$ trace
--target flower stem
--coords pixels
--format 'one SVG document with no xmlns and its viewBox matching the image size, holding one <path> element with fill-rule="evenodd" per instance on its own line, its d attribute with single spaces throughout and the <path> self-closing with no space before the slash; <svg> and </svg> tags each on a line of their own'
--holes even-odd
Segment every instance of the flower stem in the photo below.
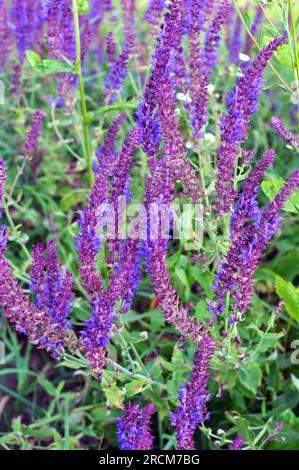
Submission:
<svg viewBox="0 0 299 470">
<path fill-rule="evenodd" d="M 293 7 L 292 0 L 288 0 L 289 11 L 291 20 L 292 29 L 293 43 L 295 59 L 296 70 L 297 78 L 297 83 L 299 80 L 299 56 L 297 40 L 296 24 L 295 19 Z"/>
<path fill-rule="evenodd" d="M 81 104 L 82 122 L 83 132 L 84 146 L 84 150 L 86 161 L 88 176 L 89 186 L 92 187 L 93 181 L 92 164 L 90 143 L 89 136 L 89 118 L 87 110 L 84 87 L 83 82 L 82 72 L 81 51 L 80 30 L 79 21 L 79 17 L 77 4 L 77 0 L 72 0 L 73 17 L 74 23 L 76 46 L 76 69 L 78 77 L 78 81 Z"/>
<path fill-rule="evenodd" d="M 233 3 L 247 33 L 251 39 L 258 49 L 261 52 L 262 48 L 252 34 L 244 18 L 240 8 L 238 5 L 236 0 L 232 0 Z M 269 65 L 272 70 L 275 74 L 284 87 L 286 91 L 287 91 L 292 95 L 294 94 L 293 90 L 290 88 L 283 78 L 272 64 L 269 61 Z"/>
</svg>

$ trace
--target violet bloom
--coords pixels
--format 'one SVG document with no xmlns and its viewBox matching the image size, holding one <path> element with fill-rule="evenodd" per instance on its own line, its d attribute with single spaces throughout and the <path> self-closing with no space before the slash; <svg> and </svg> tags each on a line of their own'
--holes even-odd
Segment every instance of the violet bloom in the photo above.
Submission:
<svg viewBox="0 0 299 470">
<path fill-rule="evenodd" d="M 161 19 L 162 13 L 165 6 L 165 0 L 150 0 L 149 3 L 148 7 L 143 19 L 146 22 L 151 26 L 150 33 L 151 35 L 155 35 L 159 30 Z"/>
<path fill-rule="evenodd" d="M 275 132 L 278 137 L 289 145 L 298 149 L 299 147 L 299 137 L 294 134 L 286 129 L 283 124 L 281 120 L 277 117 L 272 117 L 271 122 L 273 128 Z"/>
<path fill-rule="evenodd" d="M 92 314 L 81 334 L 82 350 L 90 365 L 92 373 L 99 379 L 106 364 L 106 346 L 109 342 L 113 326 L 119 313 L 126 313 L 129 308 L 139 281 L 140 252 L 139 245 L 139 240 L 126 240 L 121 243 L 117 239 L 110 240 L 109 247 L 111 258 L 119 260 L 118 264 L 114 263 L 107 290 L 104 290 L 101 284 L 101 280 L 96 268 L 96 258 L 101 241 L 99 231 L 101 221 L 99 212 L 103 203 L 109 202 L 112 208 L 117 208 L 119 196 L 124 196 L 127 190 L 130 171 L 140 138 L 138 129 L 132 129 L 125 140 L 118 158 L 114 154 L 109 152 L 113 132 L 109 135 L 110 144 L 106 146 L 99 160 L 99 167 L 89 199 L 88 207 L 81 214 L 80 227 L 82 232 L 77 238 L 77 247 L 79 251 L 81 266 L 79 270 L 83 286 L 89 294 L 89 299 L 92 306 Z M 119 121 L 114 128 L 118 127 Z"/>
<path fill-rule="evenodd" d="M 231 63 L 236 64 L 239 62 L 239 53 L 241 52 L 242 42 L 242 22 L 238 14 L 236 14 L 235 20 L 234 27 L 230 41 L 229 55 L 230 61 Z"/>
<path fill-rule="evenodd" d="M 143 150 L 147 156 L 150 167 L 158 153 L 161 139 L 158 118 L 156 111 L 156 95 L 159 88 L 160 82 L 169 66 L 174 53 L 180 47 L 184 27 L 182 14 L 184 5 L 183 0 L 173 1 L 169 3 L 164 19 L 153 57 L 152 69 L 150 77 L 146 85 L 142 101 L 138 110 L 138 125 L 142 133 L 142 140 Z"/>
<path fill-rule="evenodd" d="M 115 100 L 118 93 L 128 73 L 129 67 L 129 61 L 132 54 L 135 40 L 135 34 L 128 32 L 123 48 L 120 54 L 116 60 L 112 63 L 110 68 L 109 73 L 105 81 L 105 103 L 112 104 Z"/>
<path fill-rule="evenodd" d="M 191 4 L 190 22 L 188 30 L 189 51 L 190 51 L 189 63 L 190 71 L 189 75 L 190 89 L 190 96 L 192 100 L 191 113 L 191 124 L 197 137 L 202 126 L 199 122 L 202 120 L 199 117 L 202 112 L 202 108 L 203 96 L 206 90 L 202 84 L 203 80 L 202 67 L 202 63 L 201 32 L 202 32 L 205 20 L 204 12 L 204 8 L 206 4 L 206 0 L 193 0 Z"/>
<path fill-rule="evenodd" d="M 44 310 L 47 310 L 53 322 L 61 324 L 64 327 L 70 328 L 71 324 L 67 319 L 71 312 L 73 300 L 73 292 L 72 294 L 73 280 L 72 275 L 69 271 L 64 278 L 60 273 L 56 244 L 54 240 L 50 240 L 47 245 L 46 256 L 43 244 L 37 244 L 33 250 L 31 280 L 31 292 L 35 294 L 37 307 Z"/>
<path fill-rule="evenodd" d="M 231 218 L 230 233 L 230 246 L 225 260 L 216 276 L 213 286 L 214 291 L 217 297 L 217 301 L 212 310 L 215 314 L 223 313 L 226 292 L 232 291 L 235 287 L 237 282 L 239 269 L 245 252 L 255 232 L 256 227 L 260 220 L 261 216 L 261 212 L 258 208 L 257 203 L 257 198 L 261 183 L 266 171 L 272 166 L 275 156 L 274 150 L 269 150 L 251 171 L 244 184 L 243 190 L 236 205 Z"/>
<path fill-rule="evenodd" d="M 116 62 L 117 46 L 112 32 L 109 32 L 105 38 L 106 42 L 107 63 L 111 66 Z"/>
<path fill-rule="evenodd" d="M 4 193 L 4 186 L 6 181 L 5 166 L 4 162 L 0 159 L 0 219 L 2 216 L 3 199 Z M 6 232 L 6 228 L 3 224 L 1 227 L 0 225 L 0 255 L 5 251 L 7 240 Z"/>
<path fill-rule="evenodd" d="M 221 118 L 220 128 L 221 130 L 221 143 L 218 150 L 218 178 L 216 183 L 217 199 L 217 212 L 220 214 L 228 212 L 236 197 L 236 192 L 233 188 L 233 172 L 234 164 L 239 152 L 241 143 L 246 141 L 248 134 L 250 121 L 257 108 L 257 103 L 261 88 L 262 74 L 268 62 L 274 53 L 286 40 L 286 35 L 271 41 L 259 54 L 253 62 L 246 70 L 244 76 L 240 77 L 232 92 L 228 95 L 227 104 L 227 114 Z"/>
<path fill-rule="evenodd" d="M 138 405 L 133 405 L 129 403 L 124 412 L 124 416 L 118 419 L 117 426 L 118 430 L 117 434 L 119 443 L 119 448 L 122 450 L 148 450 L 152 449 L 154 439 L 151 433 L 150 426 L 151 415 L 154 413 L 154 408 L 152 404 L 146 406 L 142 411 Z"/>
<path fill-rule="evenodd" d="M 124 30 L 125 41 L 129 39 L 134 33 L 135 20 L 136 8 L 136 0 L 120 0 Z"/>
<path fill-rule="evenodd" d="M 196 34 L 196 27 L 192 35 L 192 28 L 189 33 L 190 53 L 190 79 L 191 87 L 192 109 L 192 124 L 194 131 L 194 137 L 198 139 L 201 131 L 206 122 L 207 116 L 208 85 L 217 61 L 217 56 L 220 40 L 220 32 L 225 22 L 231 7 L 226 1 L 221 1 L 215 17 L 207 30 L 205 40 L 205 47 L 201 54 L 199 54 L 199 46 L 195 47 L 194 43 L 199 36 L 198 31 Z M 196 9 L 192 17 L 195 16 L 195 25 L 196 23 Z M 192 38 L 195 32 L 195 39 Z"/>
<path fill-rule="evenodd" d="M 86 322 L 86 326 L 81 333 L 82 346 L 81 349 L 88 361 L 93 375 L 100 380 L 102 373 L 107 361 L 106 356 L 106 347 L 110 340 L 111 331 L 117 318 L 117 313 L 126 313 L 126 304 L 132 292 L 135 288 L 136 262 L 138 266 L 139 261 L 136 241 L 127 240 L 123 253 L 122 264 L 112 273 L 107 290 L 102 292 L 99 296 L 93 298 L 93 308 L 91 318 Z"/>
<path fill-rule="evenodd" d="M 9 28 L 8 17 L 7 7 L 6 0 L 1 0 L 0 3 L 0 70 L 4 67 L 8 60 L 9 52 L 10 54 L 12 40 L 11 35 L 11 29 Z"/>
<path fill-rule="evenodd" d="M 165 142 L 163 150 L 163 157 L 166 173 L 168 168 L 170 172 L 169 177 L 180 182 L 183 186 L 185 195 L 195 203 L 199 201 L 202 195 L 202 190 L 198 179 L 194 170 L 185 158 L 186 154 L 182 136 L 179 130 L 176 118 L 176 105 L 174 97 L 173 83 L 171 79 L 170 69 L 166 69 L 164 76 L 161 79 L 158 93 L 156 98 L 158 106 L 158 114 L 162 137 Z M 167 178 L 166 185 L 167 187 Z"/>
<path fill-rule="evenodd" d="M 163 24 L 154 55 L 152 73 L 146 86 L 144 96 L 138 112 L 138 123 L 142 134 L 143 150 L 147 155 L 150 168 L 154 171 L 154 166 L 161 176 L 164 164 L 165 191 L 172 187 L 174 179 L 181 182 L 187 195 L 193 200 L 198 201 L 202 193 L 195 173 L 185 158 L 185 151 L 182 137 L 178 128 L 176 117 L 176 105 L 174 97 L 174 82 L 171 75 L 176 52 L 180 45 L 184 27 L 181 2 L 171 2 L 165 15 Z M 155 158 L 159 150 L 161 136 L 165 142 L 163 161 Z M 159 181 L 156 185 L 156 201 L 159 197 Z M 151 177 L 153 191 L 154 189 L 154 177 Z M 169 196 L 162 200 L 170 202 Z"/>
<path fill-rule="evenodd" d="M 119 157 L 117 159 L 113 149 L 113 143 L 120 125 L 123 119 L 123 115 L 114 123 L 111 131 L 107 136 L 102 150 L 99 154 L 95 180 L 89 198 L 89 202 L 87 207 L 84 211 L 80 212 L 80 220 L 79 225 L 81 232 L 76 238 L 77 246 L 79 253 L 81 266 L 79 270 L 83 287 L 92 298 L 98 293 L 102 291 L 101 281 L 96 269 L 96 257 L 99 251 L 101 240 L 100 234 L 101 220 L 104 214 L 100 214 L 106 203 L 111 202 L 112 197 L 115 208 L 118 197 L 124 195 L 128 185 L 129 174 L 137 148 L 139 144 L 139 131 L 134 129 L 129 132 L 123 144 Z M 113 178 L 113 185 L 110 179 Z"/>
<path fill-rule="evenodd" d="M 242 436 L 237 436 L 231 444 L 229 445 L 228 450 L 241 450 L 243 448 L 244 444 L 244 440 Z"/>
<path fill-rule="evenodd" d="M 42 111 L 38 110 L 34 113 L 32 120 L 31 126 L 26 138 L 24 145 L 24 158 L 29 159 L 33 156 L 37 146 L 38 140 L 41 134 L 42 124 L 45 117 L 44 113 Z"/>
<path fill-rule="evenodd" d="M 91 37 L 92 41 L 91 42 L 93 46 L 93 50 L 97 57 L 99 64 L 101 64 L 103 56 L 103 41 L 102 37 L 100 33 L 100 29 L 103 23 L 106 14 L 111 13 L 112 7 L 112 0 L 92 0 L 89 2 L 90 6 L 90 18 L 92 19 L 91 24 Z"/>
<path fill-rule="evenodd" d="M 5 169 L 5 165 L 3 161 L 1 159 L 0 161 L 0 209 L 2 208 L 4 191 L 4 187 L 6 180 Z"/>
<path fill-rule="evenodd" d="M 119 91 L 128 73 L 129 67 L 129 61 L 132 55 L 135 43 L 135 39 L 136 35 L 135 30 L 135 0 L 122 0 L 121 3 L 124 28 L 124 46 L 119 56 L 111 65 L 108 76 L 106 77 L 105 84 L 105 102 L 110 104 L 114 102 Z"/>
<path fill-rule="evenodd" d="M 166 322 L 176 327 L 181 335 L 196 344 L 200 343 L 204 334 L 202 325 L 196 322 L 196 321 L 189 313 L 191 306 L 186 305 L 180 308 L 180 302 L 176 292 L 171 284 L 169 271 L 168 271 L 166 262 L 167 254 L 163 240 L 157 240 L 148 245 L 148 259 L 150 274 L 150 278 L 153 285 L 158 306 L 161 308 Z"/>
<path fill-rule="evenodd" d="M 214 345 L 212 339 L 206 334 L 198 346 L 195 356 L 193 370 L 190 381 L 180 388 L 179 398 L 180 404 L 177 408 L 175 413 L 171 413 L 170 417 L 172 426 L 176 427 L 177 448 L 181 450 L 191 450 L 195 449 L 194 437 L 194 433 L 199 425 L 203 425 L 208 418 L 207 409 L 207 402 L 209 398 L 209 394 L 207 390 L 207 386 L 209 375 L 208 370 L 214 350 Z"/>
<path fill-rule="evenodd" d="M 46 19 L 47 23 L 46 36 L 46 44 L 49 58 L 54 59 L 59 59 L 59 55 L 61 34 L 61 2 L 58 0 L 50 0 L 46 6 Z"/>
<path fill-rule="evenodd" d="M 68 335 L 67 328 L 63 322 L 54 320 L 45 309 L 41 309 L 31 303 L 28 296 L 24 294 L 23 290 L 19 285 L 18 281 L 13 278 L 11 267 L 4 256 L 6 244 L 5 226 L 0 227 L 0 306 L 3 314 L 14 327 L 18 333 L 25 334 L 31 343 L 40 348 L 45 348 L 49 351 L 56 357 L 60 354 L 62 347 L 67 347 L 73 351 L 75 348 L 74 336 Z M 2 206 L 3 186 L 5 181 L 4 166 L 3 162 L 0 162 L 0 207 Z M 60 295 L 67 295 L 66 291 Z"/>
<path fill-rule="evenodd" d="M 121 113 L 111 124 L 108 129 L 106 133 L 103 145 L 99 148 L 97 154 L 97 158 L 100 162 L 100 166 L 102 166 L 101 160 L 104 160 L 106 165 L 108 163 L 105 159 L 109 159 L 109 163 L 109 164 L 114 165 L 117 161 L 117 155 L 115 149 L 115 145 L 118 133 L 119 133 L 120 129 L 126 118 L 126 113 Z M 95 173 L 98 171 L 96 166 L 94 169 Z"/>
<path fill-rule="evenodd" d="M 287 181 L 284 186 L 269 205 L 268 209 L 264 212 L 256 228 L 256 232 L 243 255 L 242 263 L 240 267 L 238 280 L 236 283 L 236 289 L 232 292 L 232 296 L 234 303 L 234 311 L 238 314 L 242 314 L 246 312 L 249 306 L 253 293 L 253 275 L 266 248 L 268 243 L 274 234 L 278 231 L 281 218 L 280 212 L 283 208 L 284 204 L 287 200 L 299 187 L 299 170 L 296 170 Z"/>
<path fill-rule="evenodd" d="M 156 97 L 158 108 L 158 115 L 163 139 L 165 143 L 162 157 L 150 160 L 151 172 L 146 181 L 145 196 L 145 205 L 148 211 L 152 204 L 165 205 L 169 208 L 173 197 L 175 180 L 180 181 L 185 189 L 187 195 L 192 201 L 197 202 L 201 194 L 201 189 L 195 175 L 190 169 L 189 163 L 184 158 L 184 150 L 182 138 L 178 129 L 175 116 L 175 103 L 173 97 L 173 86 L 168 68 L 160 80 L 159 92 Z M 158 239 L 148 240 L 147 251 L 149 270 L 158 304 L 162 310 L 166 321 L 176 327 L 182 335 L 197 343 L 202 337 L 201 326 L 192 318 L 187 315 L 190 309 L 187 305 L 181 308 L 175 291 L 171 285 L 169 273 L 166 264 L 167 251 L 166 247 L 167 241 L 159 234 Z"/>
<path fill-rule="evenodd" d="M 252 23 L 250 31 L 253 37 L 256 37 L 259 31 L 259 29 L 263 19 L 263 12 L 262 8 L 258 5 L 255 10 L 255 17 L 253 23 Z M 250 36 L 248 34 L 246 38 L 245 48 L 244 50 L 245 54 L 250 55 L 251 52 L 254 44 Z"/>
<path fill-rule="evenodd" d="M 215 10 L 218 6 L 218 0 L 205 0 L 203 7 L 204 7 L 204 13 L 207 23 L 211 18 Z M 229 0 L 228 2 L 225 3 L 229 3 Z"/>
<path fill-rule="evenodd" d="M 40 0 L 33 0 L 29 1 L 23 0 L 13 0 L 11 7 L 11 18 L 14 28 L 19 56 L 21 64 L 24 62 L 25 56 L 25 51 L 28 49 L 34 49 L 38 51 L 40 50 L 42 34 L 42 6 Z"/>
</svg>

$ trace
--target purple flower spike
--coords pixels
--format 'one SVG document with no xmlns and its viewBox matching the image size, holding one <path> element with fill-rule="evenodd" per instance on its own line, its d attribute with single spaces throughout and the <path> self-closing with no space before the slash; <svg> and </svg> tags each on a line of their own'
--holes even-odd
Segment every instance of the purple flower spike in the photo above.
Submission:
<svg viewBox="0 0 299 470">
<path fill-rule="evenodd" d="M 136 264 L 139 265 L 138 248 L 137 241 L 127 241 L 123 253 L 122 263 L 112 274 L 107 291 L 102 292 L 100 296 L 94 297 L 93 304 L 93 309 L 91 319 L 87 321 L 85 329 L 81 332 L 81 338 L 83 346 L 82 350 L 88 360 L 92 372 L 96 378 L 101 379 L 102 372 L 106 364 L 106 345 L 109 344 L 111 331 L 116 319 L 117 312 L 124 313 L 127 311 L 127 302 L 134 292 L 136 277 Z"/>
<path fill-rule="evenodd" d="M 153 443 L 153 437 L 150 430 L 150 424 L 151 416 L 154 412 L 154 408 L 152 404 L 146 406 L 142 411 L 138 405 L 133 405 L 129 403 L 124 412 L 124 416 L 118 419 L 117 426 L 118 430 L 117 435 L 118 435 L 119 447 L 122 450 L 148 450 L 152 449 Z"/>
<path fill-rule="evenodd" d="M 164 76 L 168 71 L 172 57 L 180 47 L 183 31 L 183 14 L 184 3 L 182 0 L 172 1 L 168 4 L 168 9 L 164 15 L 164 19 L 153 57 L 152 71 L 143 96 L 138 112 L 138 125 L 142 133 L 142 140 L 143 150 L 148 157 L 150 166 L 159 151 L 160 141 L 161 137 L 160 132 L 158 118 L 156 111 L 156 96 L 159 89 L 160 83 Z"/>
<path fill-rule="evenodd" d="M 34 305 L 30 302 L 29 298 L 13 277 L 11 268 L 4 256 L 4 252 L 6 247 L 5 236 L 5 228 L 1 226 L 0 231 L 0 305 L 2 313 L 15 328 L 17 332 L 27 335 L 30 342 L 40 348 L 45 348 L 49 351 L 56 357 L 60 354 L 62 346 L 67 347 L 71 350 L 74 350 L 75 340 L 73 336 L 69 336 L 67 328 L 64 322 L 53 320 L 46 308 L 40 308 Z M 40 272 L 43 267 L 43 262 L 41 258 L 43 254 L 43 250 L 41 246 L 35 250 L 34 258 L 33 287 L 35 279 L 38 285 L 37 290 L 41 289 L 40 284 Z M 4 164 L 0 160 L 0 209 L 2 204 L 3 190 L 3 186 L 5 181 Z M 61 294 L 68 297 L 68 302 L 70 292 L 66 290 Z"/>
<path fill-rule="evenodd" d="M 8 59 L 9 54 L 11 49 L 12 37 L 11 30 L 8 25 L 8 16 L 6 0 L 0 0 L 0 70 L 4 67 Z"/>
<path fill-rule="evenodd" d="M 0 159 L 0 219 L 2 216 L 3 199 L 4 193 L 4 186 L 6 181 L 5 166 L 4 162 Z M 5 251 L 6 247 L 7 239 L 6 232 L 6 228 L 4 225 L 0 226 L 0 255 Z"/>
<path fill-rule="evenodd" d="M 111 124 L 109 128 L 106 133 L 104 141 L 103 146 L 98 149 L 97 158 L 99 161 L 99 166 L 102 167 L 101 159 L 107 165 L 109 160 L 109 164 L 114 165 L 116 164 L 117 160 L 115 149 L 115 145 L 118 133 L 120 129 L 126 118 L 126 113 L 121 113 Z M 95 167 L 95 172 L 99 171 Z"/>
<path fill-rule="evenodd" d="M 116 43 L 112 32 L 109 32 L 106 37 L 106 46 L 107 60 L 110 66 L 114 64 L 116 61 L 117 45 Z"/>
<path fill-rule="evenodd" d="M 223 263 L 213 285 L 214 291 L 217 297 L 217 301 L 216 305 L 212 310 L 216 315 L 223 312 L 224 307 L 223 303 L 227 292 L 233 290 L 238 282 L 238 273 L 244 254 L 253 236 L 261 218 L 262 214 L 257 205 L 257 197 L 261 182 L 265 173 L 272 165 L 276 154 L 273 150 L 269 150 L 251 172 L 245 182 L 243 190 L 237 203 L 231 218 L 230 235 L 230 246 L 227 254 L 225 263 Z"/>
<path fill-rule="evenodd" d="M 250 304 L 253 293 L 253 275 L 266 248 L 268 243 L 274 234 L 278 231 L 281 218 L 280 212 L 283 208 L 286 201 L 299 187 L 299 170 L 296 170 L 291 176 L 284 186 L 269 205 L 268 209 L 264 212 L 259 222 L 256 227 L 256 231 L 248 245 L 246 250 L 243 255 L 242 263 L 240 267 L 238 281 L 236 284 L 236 289 L 232 292 L 232 297 L 234 301 L 234 311 L 238 314 L 242 314 L 246 312 Z"/>
<path fill-rule="evenodd" d="M 228 450 L 236 450 L 234 451 L 241 450 L 243 448 L 244 444 L 244 440 L 242 436 L 237 436 L 234 440 L 230 445 L 228 448 Z"/>
<path fill-rule="evenodd" d="M 1 209 L 3 204 L 4 186 L 6 181 L 5 166 L 4 162 L 1 159 L 0 162 L 0 209 Z"/>
<path fill-rule="evenodd" d="M 47 245 L 46 254 L 45 259 L 45 248 L 43 244 L 39 243 L 34 247 L 32 258 L 31 283 L 31 290 L 36 296 L 36 306 L 41 309 L 47 310 L 54 323 L 60 324 L 64 327 L 70 327 L 70 322 L 67 321 L 67 318 L 71 312 L 73 297 L 72 289 L 73 283 L 72 274 L 67 271 L 65 278 L 60 274 L 59 269 L 58 257 L 56 245 L 54 240 L 50 240 Z"/>
<path fill-rule="evenodd" d="M 24 156 L 26 159 L 30 159 L 33 155 L 37 146 L 38 142 L 38 140 L 41 134 L 42 124 L 45 117 L 44 113 L 42 111 L 38 110 L 34 113 L 30 129 L 27 135 L 24 145 Z"/>
<path fill-rule="evenodd" d="M 162 13 L 165 6 L 165 0 L 150 0 L 147 11 L 146 12 L 144 16 L 144 21 L 146 21 L 152 27 L 149 34 L 153 35 L 158 32 L 158 31 L 160 24 Z"/>
<path fill-rule="evenodd" d="M 175 413 L 171 413 L 170 417 L 172 426 L 176 427 L 177 447 L 181 450 L 191 450 L 195 449 L 195 445 L 193 437 L 195 431 L 198 425 L 203 424 L 208 418 L 206 402 L 209 400 L 209 394 L 206 388 L 209 376 L 208 370 L 214 350 L 214 345 L 212 340 L 207 334 L 200 343 L 195 354 L 193 371 L 191 376 L 190 383 L 186 383 L 181 389 L 179 396 L 180 406 L 178 406 Z"/>
<path fill-rule="evenodd" d="M 259 31 L 259 29 L 263 19 L 263 12 L 262 8 L 258 5 L 256 8 L 255 17 L 250 30 L 253 37 L 256 37 Z M 254 44 L 250 36 L 248 35 L 247 35 L 245 47 L 245 54 L 250 55 L 251 52 Z"/>
<path fill-rule="evenodd" d="M 272 117 L 271 122 L 273 128 L 275 132 L 278 137 L 289 145 L 290 145 L 298 149 L 299 147 L 299 137 L 294 134 L 286 129 L 283 124 L 281 120 L 277 117 Z"/>
<path fill-rule="evenodd" d="M 286 40 L 286 35 L 275 39 L 271 42 L 260 52 L 258 56 L 246 70 L 244 75 L 238 81 L 232 92 L 229 95 L 227 101 L 227 113 L 221 120 L 220 128 L 221 130 L 221 143 L 218 150 L 218 178 L 216 183 L 217 199 L 217 212 L 221 214 L 229 211 L 236 197 L 236 192 L 233 188 L 233 170 L 234 164 L 239 152 L 241 143 L 247 140 L 249 125 L 252 116 L 255 112 L 257 107 L 257 103 L 261 88 L 262 74 L 268 62 L 274 53 Z"/>
<path fill-rule="evenodd" d="M 215 17 L 206 32 L 205 47 L 201 55 L 200 49 L 199 41 L 199 34 L 197 30 L 198 24 L 198 8 L 196 8 L 192 15 L 193 21 L 196 24 L 190 30 L 189 36 L 190 50 L 190 75 L 192 106 L 192 124 L 194 131 L 194 137 L 198 140 L 202 129 L 206 122 L 207 118 L 208 84 L 217 61 L 217 56 L 220 40 L 220 32 L 230 12 L 231 5 L 225 0 L 221 2 L 218 9 Z M 199 7 L 196 1 L 194 7 Z M 202 28 L 203 20 L 200 21 Z"/>
<path fill-rule="evenodd" d="M 230 62 L 236 65 L 239 61 L 239 54 L 241 50 L 242 44 L 242 22 L 238 14 L 237 14 L 235 18 L 235 22 L 233 32 L 231 38 L 230 48 L 229 50 Z"/>
<path fill-rule="evenodd" d="M 188 305 L 180 308 L 178 298 L 175 289 L 171 286 L 170 276 L 166 264 L 167 252 L 163 241 L 158 241 L 152 243 L 149 247 L 148 260 L 150 268 L 150 277 L 153 285 L 157 300 L 157 303 L 163 312 L 166 322 L 175 326 L 183 337 L 188 339 L 196 344 L 200 343 L 204 334 L 202 325 L 198 324 L 194 318 L 188 315 L 190 308 Z"/>
<path fill-rule="evenodd" d="M 12 0 L 12 7 L 11 16 L 14 27 L 18 51 L 21 64 L 23 64 L 25 57 L 25 51 L 28 49 L 34 49 L 40 52 L 42 33 L 42 2 L 39 0 L 26 1 L 22 0 Z"/>
</svg>

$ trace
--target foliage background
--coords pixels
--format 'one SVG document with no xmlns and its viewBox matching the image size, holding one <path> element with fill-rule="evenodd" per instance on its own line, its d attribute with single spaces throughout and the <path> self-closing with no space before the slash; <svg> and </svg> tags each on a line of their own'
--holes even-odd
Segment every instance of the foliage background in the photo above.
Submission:
<svg viewBox="0 0 299 470">
<path fill-rule="evenodd" d="M 168 421 L 169 412 L 178 404 L 177 391 L 191 371 L 193 347 L 179 348 L 174 330 L 165 324 L 161 312 L 157 309 L 149 280 L 145 273 L 131 312 L 121 318 L 109 349 L 112 361 L 101 383 L 91 377 L 84 359 L 69 357 L 59 364 L 45 352 L 34 350 L 24 337 L 17 335 L 0 316 L 1 336 L 6 352 L 5 364 L 0 367 L 0 448 L 41 449 L 65 449 L 117 447 L 115 422 L 127 400 L 140 403 L 153 402 L 157 409 L 153 421 L 156 448 L 171 449 L 175 444 L 174 432 Z M 238 336 L 233 343 L 221 339 L 216 326 L 214 333 L 223 342 L 221 351 L 214 357 L 209 385 L 211 396 L 209 403 L 210 421 L 198 431 L 197 441 L 199 449 L 213 449 L 226 444 L 238 433 L 243 435 L 248 449 L 299 449 L 299 393 L 298 365 L 291 363 L 292 342 L 299 339 L 299 227 L 298 220 L 299 196 L 298 192 L 285 209 L 283 227 L 272 242 L 255 277 L 255 294 L 251 311 L 238 327 Z M 29 254 L 34 243 L 54 237 L 57 242 L 61 262 L 76 275 L 77 258 L 73 238 L 77 231 L 77 211 L 85 206 L 88 193 L 84 161 L 82 157 L 80 115 L 55 108 L 56 82 L 51 78 L 36 78 L 28 62 L 23 66 L 21 92 L 17 97 L 10 92 L 12 69 L 18 59 L 15 53 L 1 77 L 6 89 L 5 105 L 1 105 L 0 153 L 8 165 L 7 203 L 9 234 L 8 256 L 16 277 L 27 287 L 29 279 L 31 262 Z M 254 150 L 259 158 L 270 146 L 279 154 L 275 164 L 263 183 L 260 198 L 265 203 L 273 197 L 283 178 L 298 166 L 298 156 L 276 138 L 270 124 L 272 114 L 282 117 L 288 128 L 298 132 L 298 107 L 280 86 L 272 71 L 268 68 L 258 112 L 254 118 L 247 147 Z M 94 111 L 92 124 L 91 143 L 93 151 L 102 143 L 105 132 L 120 110 L 125 110 L 128 116 L 121 137 L 132 127 L 142 91 L 133 62 L 123 90 L 113 110 L 100 107 L 108 65 L 104 63 L 95 72 L 84 76 L 89 109 Z M 183 301 L 194 304 L 197 320 L 207 319 L 206 301 L 213 297 L 211 287 L 214 271 L 211 263 L 192 263 L 192 253 L 185 252 L 183 247 L 174 244 L 170 246 L 168 263 L 173 283 Z M 239 72 L 238 66 L 228 64 L 227 50 L 222 42 L 219 62 L 214 72 L 213 83 L 216 91 L 210 96 L 208 132 L 216 136 L 216 142 L 204 141 L 201 152 L 203 161 L 215 158 L 218 135 L 217 120 L 224 111 L 226 91 L 231 89 Z M 33 113 L 38 107 L 47 113 L 39 152 L 12 186 L 21 164 L 20 151 Z M 273 32 L 272 21 L 280 32 L 284 29 L 279 2 L 269 2 L 267 9 L 271 23 L 266 17 L 257 40 L 262 45 L 268 42 Z M 294 67 L 291 50 L 288 44 L 276 56 L 275 65 L 289 85 L 294 83 Z M 133 175 L 133 189 L 136 200 L 140 197 L 146 169 L 145 157 L 139 152 Z M 72 317 L 77 326 L 83 325 L 89 314 L 87 300 L 76 301 Z M 202 256 L 211 260 L 216 256 L 215 247 L 206 236 Z M 218 254 L 225 254 L 227 242 L 221 233 L 214 240 Z M 182 104 L 178 101 L 181 128 L 187 139 L 186 116 Z M 273 311 L 280 297 L 286 299 L 284 308 L 277 318 Z M 279 421 L 283 423 L 283 429 L 271 440 L 266 441 Z M 113 27 L 121 45 L 122 25 L 119 20 Z M 138 0 L 138 18 L 142 18 L 147 2 Z M 137 20 L 139 40 L 146 32 L 146 26 Z M 245 19 L 250 25 L 253 15 L 252 4 Z M 105 23 L 100 31 L 104 38 L 111 25 Z M 191 150 L 188 155 L 195 165 L 197 156 Z M 105 267 L 100 256 L 99 268 L 105 277 Z M 91 56 L 87 62 L 87 68 L 92 71 L 93 61 Z M 299 19 L 299 5 L 295 1 L 297 24 Z M 208 167 L 204 165 L 207 181 L 211 178 Z M 150 54 L 155 44 L 148 36 Z M 120 4 L 116 1 L 115 8 L 119 12 Z"/>
</svg>

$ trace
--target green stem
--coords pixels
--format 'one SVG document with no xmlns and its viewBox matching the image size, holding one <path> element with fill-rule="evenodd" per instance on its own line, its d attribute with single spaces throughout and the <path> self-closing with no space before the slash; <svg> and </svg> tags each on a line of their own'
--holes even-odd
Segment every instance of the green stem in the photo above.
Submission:
<svg viewBox="0 0 299 470">
<path fill-rule="evenodd" d="M 81 104 L 82 122 L 83 129 L 84 147 L 85 154 L 88 174 L 89 186 L 92 187 L 93 181 L 92 163 L 91 154 L 90 142 L 89 137 L 89 118 L 87 110 L 83 80 L 82 74 L 81 51 L 80 30 L 79 21 L 79 17 L 77 4 L 77 0 L 72 0 L 73 15 L 74 23 L 76 46 L 76 69 L 78 77 L 78 81 Z"/>
<path fill-rule="evenodd" d="M 255 38 L 252 34 L 249 27 L 247 25 L 239 6 L 238 5 L 236 0 L 232 0 L 238 14 L 247 33 L 253 42 L 259 50 L 261 52 L 262 48 L 256 40 Z M 283 78 L 272 64 L 269 61 L 269 65 L 272 70 L 287 91 L 292 95 L 294 94 L 293 90 L 290 88 Z"/>
<path fill-rule="evenodd" d="M 288 0 L 288 3 L 291 21 L 292 28 L 293 44 L 295 57 L 296 67 L 297 79 L 297 83 L 299 80 L 299 56 L 297 40 L 296 24 L 295 19 L 293 7 L 292 0 Z"/>
</svg>

